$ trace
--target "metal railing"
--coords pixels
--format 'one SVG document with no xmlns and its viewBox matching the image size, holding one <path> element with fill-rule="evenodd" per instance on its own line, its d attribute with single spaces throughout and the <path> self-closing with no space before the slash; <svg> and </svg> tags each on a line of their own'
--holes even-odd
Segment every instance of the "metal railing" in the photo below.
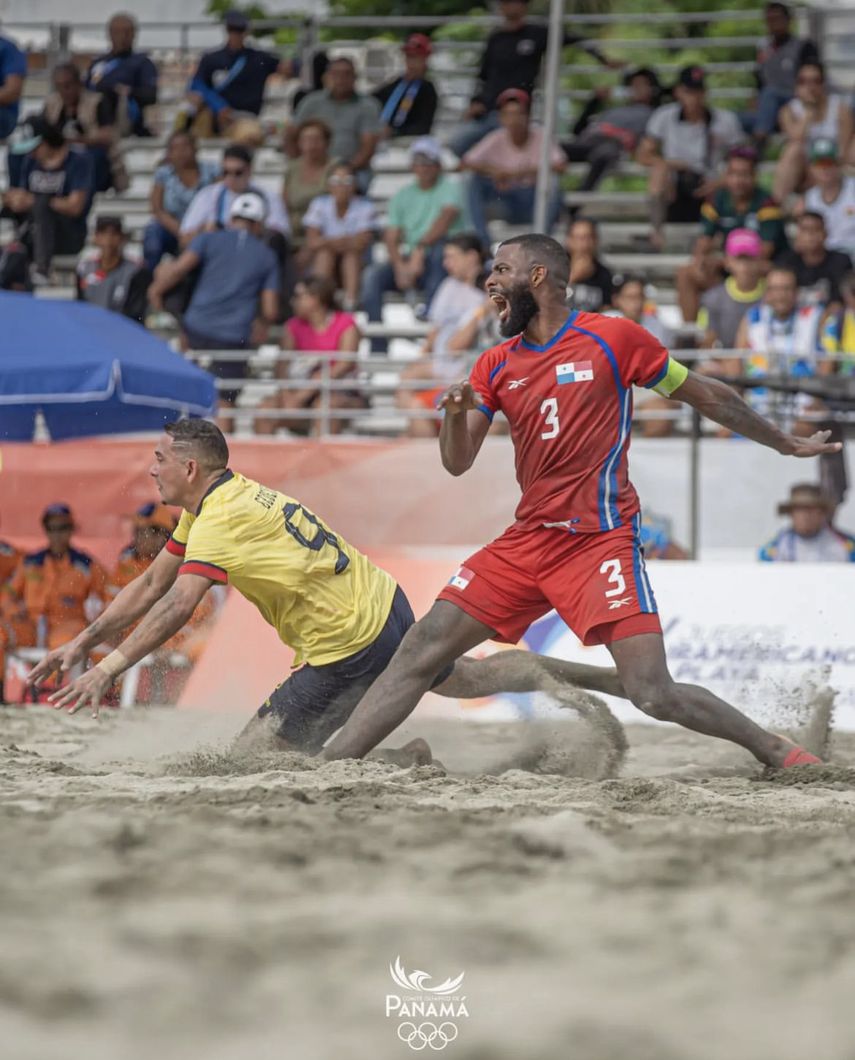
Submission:
<svg viewBox="0 0 855 1060">
<path fill-rule="evenodd" d="M 315 427 L 319 438 L 331 437 L 333 422 L 369 425 L 380 416 L 395 416 L 407 427 L 412 420 L 440 421 L 443 414 L 437 410 L 412 408 L 395 404 L 372 406 L 372 398 L 393 396 L 399 392 L 425 392 L 449 386 L 447 378 L 402 379 L 399 373 L 414 362 L 374 355 L 367 357 L 354 353 L 297 353 L 289 351 L 188 350 L 185 356 L 205 367 L 219 362 L 245 362 L 254 375 L 217 377 L 216 384 L 219 391 L 245 391 L 244 399 L 234 408 L 246 418 L 273 421 L 306 421 Z M 763 398 L 763 414 L 784 429 L 790 429 L 795 418 L 803 422 L 823 422 L 831 419 L 842 424 L 855 424 L 855 411 L 795 410 L 793 396 L 773 391 Z M 675 403 L 674 407 L 639 408 L 634 411 L 634 422 L 669 422 L 685 436 L 692 431 L 692 410 L 687 406 Z M 756 350 L 676 348 L 670 351 L 675 358 L 690 365 L 728 360 L 748 361 L 757 356 Z M 305 408 L 267 408 L 253 402 L 285 392 L 308 390 L 318 390 L 317 403 Z M 366 408 L 333 408 L 331 400 L 335 393 L 355 393 L 366 399 Z M 852 365 L 852 357 L 823 352 L 815 358 L 815 366 L 820 371 L 838 364 Z M 311 366 L 318 374 L 279 378 L 274 374 L 278 364 Z M 333 363 L 352 362 L 354 373 L 338 379 L 332 377 Z M 781 377 L 774 372 L 762 373 L 751 373 L 754 384 L 772 383 Z M 480 351 L 471 351 L 460 358 L 472 364 Z M 708 373 L 727 380 L 727 375 L 707 369 Z M 374 377 L 381 374 L 393 377 L 378 381 Z"/>
</svg>

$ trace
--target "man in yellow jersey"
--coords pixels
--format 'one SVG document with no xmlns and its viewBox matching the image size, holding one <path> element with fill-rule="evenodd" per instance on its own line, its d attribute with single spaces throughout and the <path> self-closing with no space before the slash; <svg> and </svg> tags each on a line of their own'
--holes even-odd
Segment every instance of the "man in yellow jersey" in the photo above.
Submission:
<svg viewBox="0 0 855 1060">
<path fill-rule="evenodd" d="M 174 534 L 146 571 L 124 588 L 100 617 L 69 644 L 49 654 L 30 676 L 33 683 L 84 660 L 91 647 L 119 634 L 145 616 L 114 652 L 50 699 L 57 707 L 68 706 L 72 713 L 89 704 L 96 715 L 104 694 L 117 676 L 161 645 L 184 625 L 212 584 L 230 584 L 255 605 L 295 654 L 295 669 L 259 710 L 254 723 L 273 714 L 278 746 L 314 752 L 345 722 L 376 677 L 385 669 L 415 619 L 407 598 L 390 575 L 373 564 L 294 499 L 228 470 L 229 452 L 225 438 L 214 424 L 199 419 L 169 424 L 157 446 L 151 472 L 164 503 L 184 507 Z M 474 698 L 502 691 L 533 691 L 548 678 L 622 695 L 614 671 L 535 657 L 526 652 L 507 652 L 482 660 L 460 659 L 428 682 L 438 693 L 456 698 Z M 415 757 L 430 750 L 423 741 L 415 741 Z"/>
</svg>

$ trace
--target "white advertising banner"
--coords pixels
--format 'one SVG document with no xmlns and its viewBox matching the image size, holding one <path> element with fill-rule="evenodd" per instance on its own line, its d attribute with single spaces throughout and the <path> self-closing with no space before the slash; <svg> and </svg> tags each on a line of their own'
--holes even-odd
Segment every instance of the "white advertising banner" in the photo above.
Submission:
<svg viewBox="0 0 855 1060">
<path fill-rule="evenodd" d="M 806 685 L 828 683 L 836 690 L 835 727 L 855 731 L 855 565 L 796 565 L 660 562 L 647 565 L 663 624 L 671 672 L 676 681 L 704 685 L 760 722 L 785 725 L 795 714 Z M 612 663 L 605 647 L 585 648 L 553 612 L 532 626 L 524 639 L 529 650 L 601 666 Z M 501 720 L 527 717 L 543 711 L 543 697 L 514 695 L 487 700 L 465 715 Z M 645 717 L 623 700 L 610 700 L 610 704 L 623 720 L 641 721 Z"/>
</svg>

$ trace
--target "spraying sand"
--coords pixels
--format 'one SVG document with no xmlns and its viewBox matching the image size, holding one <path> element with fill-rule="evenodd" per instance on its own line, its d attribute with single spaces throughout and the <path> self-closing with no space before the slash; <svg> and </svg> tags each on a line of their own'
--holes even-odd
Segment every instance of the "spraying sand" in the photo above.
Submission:
<svg viewBox="0 0 855 1060">
<path fill-rule="evenodd" d="M 333 1060 L 382 1060 L 412 1056 L 385 1012 L 386 995 L 397 991 L 388 967 L 399 955 L 406 970 L 424 969 L 437 981 L 463 972 L 467 1011 L 443 1055 L 468 1060 L 798 1060 L 851 1060 L 855 978 L 855 737 L 837 737 L 829 765 L 767 776 L 739 749 L 667 726 L 631 726 L 625 762 L 621 731 L 572 719 L 536 725 L 418 724 L 404 735 L 427 735 L 441 763 L 407 770 L 379 762 L 321 762 L 298 755 L 239 755 L 227 748 L 242 719 L 140 710 L 93 721 L 35 708 L 0 713 L 2 755 L 0 1041 L 9 1060 Z M 821 743 L 826 733 L 818 704 L 804 721 Z"/>
</svg>

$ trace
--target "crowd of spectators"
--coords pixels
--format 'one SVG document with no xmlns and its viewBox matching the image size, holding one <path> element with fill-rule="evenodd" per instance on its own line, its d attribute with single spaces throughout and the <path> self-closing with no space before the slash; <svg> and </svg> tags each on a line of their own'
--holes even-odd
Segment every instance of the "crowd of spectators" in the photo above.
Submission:
<svg viewBox="0 0 855 1060">
<path fill-rule="evenodd" d="M 401 72 L 370 92 L 361 91 L 352 56 L 318 53 L 277 142 L 283 155 L 281 189 L 253 177 L 253 144 L 273 144 L 276 134 L 262 123 L 269 79 L 287 81 L 302 73 L 298 59 L 253 46 L 247 15 L 233 10 L 223 17 L 224 46 L 201 56 L 188 82 L 149 191 L 150 218 L 142 231 L 142 261 L 129 250 L 120 201 L 130 182 L 122 152 L 123 137 L 151 135 L 151 107 L 158 99 L 158 68 L 136 45 L 135 19 L 118 13 L 108 23 L 109 50 L 84 66 L 58 64 L 40 113 L 20 117 L 20 99 L 27 71 L 25 58 L 11 41 L 0 36 L 0 139 L 8 138 L 10 179 L 0 215 L 15 222 L 15 237 L 0 259 L 0 285 L 25 290 L 50 282 L 54 257 L 81 254 L 76 275 L 77 297 L 145 323 L 152 313 L 170 312 L 179 323 L 182 349 L 244 352 L 278 339 L 271 326 L 282 326 L 282 353 L 323 355 L 300 376 L 299 357 L 283 358 L 275 371 L 290 383 L 264 405 L 280 415 L 256 417 L 256 430 L 309 430 L 306 409 L 364 407 L 353 357 L 366 333 L 372 354 L 386 354 L 389 338 L 380 327 L 388 294 L 400 295 L 430 330 L 415 360 L 403 373 L 397 404 L 406 411 L 430 409 L 437 385 L 466 368 L 465 352 L 488 340 L 495 322 L 482 288 L 496 216 L 515 226 L 532 225 L 544 132 L 532 114 L 548 38 L 546 26 L 529 18 L 528 0 L 499 0 L 500 24 L 486 37 L 474 89 L 461 124 L 442 142 L 433 133 L 442 96 L 431 72 L 434 43 L 426 33 L 411 33 L 401 45 Z M 687 65 L 668 86 L 651 67 L 628 68 L 576 35 L 565 34 L 564 47 L 582 47 L 606 70 L 620 69 L 620 86 L 597 88 L 578 115 L 569 138 L 547 145 L 553 179 L 547 195 L 547 224 L 564 242 L 571 260 L 568 306 L 582 311 L 614 313 L 635 320 L 665 341 L 699 346 L 706 368 L 744 376 L 766 372 L 808 375 L 851 371 L 855 352 L 852 263 L 855 246 L 855 148 L 853 100 L 830 83 L 815 43 L 795 35 L 787 5 L 770 1 L 764 10 L 768 33 L 757 49 L 757 98 L 744 114 L 714 105 L 702 65 Z M 645 167 L 649 194 L 649 252 L 661 252 L 677 230 L 690 257 L 673 275 L 680 313 L 666 324 L 641 276 L 617 276 L 602 250 L 596 220 L 563 205 L 568 164 L 586 164 L 577 189 L 590 195 L 628 159 Z M 406 138 L 411 175 L 383 207 L 371 197 L 375 158 L 388 141 Z M 209 369 L 226 381 L 220 393 L 226 406 L 236 401 L 247 373 L 247 359 L 214 356 Z M 318 378 L 325 363 L 333 380 L 353 376 L 353 390 L 338 385 L 327 403 L 319 402 Z M 221 162 L 200 159 L 198 137 L 222 140 Z M 94 198 L 103 192 L 115 197 L 115 209 L 88 222 Z M 412 416 L 409 431 L 417 436 L 436 430 L 429 416 Z M 768 180 L 760 163 L 776 158 Z M 802 401 L 799 412 L 822 407 Z"/>
<path fill-rule="evenodd" d="M 70 506 L 57 502 L 44 509 L 41 522 L 47 546 L 32 552 L 23 552 L 8 542 L 0 539 L 0 704 L 4 703 L 4 678 L 8 654 L 24 649 L 54 649 L 74 638 L 123 587 L 147 569 L 165 544 L 177 524 L 172 512 L 160 503 L 146 503 L 130 517 L 132 539 L 121 552 L 114 567 L 106 570 L 92 555 L 72 543 L 78 528 Z M 218 602 L 215 597 L 196 610 L 190 624 L 158 650 L 158 658 L 163 666 L 168 666 L 173 653 L 179 653 L 183 664 L 195 662 L 211 629 Z M 110 644 L 92 654 L 98 658 L 110 650 Z"/>
<path fill-rule="evenodd" d="M 498 340 L 495 308 L 484 292 L 496 216 L 516 226 L 532 224 L 544 132 L 534 117 L 548 31 L 530 17 L 528 0 L 499 0 L 500 23 L 485 40 L 475 87 L 461 122 L 443 141 L 435 133 L 443 95 L 431 70 L 435 44 L 426 33 L 411 33 L 402 43 L 400 73 L 370 92 L 359 90 L 356 62 L 348 55 L 317 52 L 280 135 L 264 124 L 265 97 L 271 78 L 287 82 L 302 74 L 298 59 L 253 46 L 247 16 L 233 11 L 224 16 L 225 45 L 202 56 L 187 83 L 153 179 L 139 257 L 127 245 L 138 235 L 126 227 L 121 198 L 131 185 L 123 149 L 125 137 L 151 137 L 160 76 L 150 57 L 137 49 L 134 17 L 116 13 L 107 24 L 108 50 L 86 63 L 60 62 L 38 112 L 21 114 L 27 59 L 11 39 L 0 35 L 0 141 L 8 144 L 9 179 L 0 215 L 14 224 L 14 236 L 0 255 L 0 286 L 25 291 L 50 283 L 56 256 L 77 255 L 76 298 L 142 323 L 167 311 L 179 322 L 181 349 L 211 352 L 210 370 L 221 378 L 226 420 L 248 374 L 246 351 L 277 340 L 272 388 L 251 415 L 256 434 L 317 432 L 321 409 L 333 433 L 367 405 L 356 356 L 364 339 L 377 356 L 389 349 L 380 325 L 387 294 L 401 295 L 427 330 L 414 358 L 399 373 L 396 400 L 413 438 L 436 435 L 435 401 L 446 385 L 466 373 L 471 352 Z M 798 393 L 776 398 L 764 382 L 769 374 L 798 378 L 855 373 L 855 118 L 852 99 L 831 81 L 814 42 L 795 35 L 787 5 L 770 1 L 764 10 L 768 33 L 757 49 L 757 97 L 743 114 L 714 105 L 702 64 L 685 66 L 670 85 L 650 66 L 628 67 L 577 36 L 565 34 L 564 46 L 585 49 L 604 70 L 620 70 L 620 84 L 593 91 L 566 137 L 548 145 L 551 173 L 546 222 L 571 257 L 567 307 L 623 317 L 646 328 L 666 345 L 696 345 L 698 369 L 737 379 L 755 408 L 778 414 L 792 429 L 809 431 L 829 413 L 822 400 Z M 72 542 L 76 527 L 70 507 L 56 503 L 43 513 L 47 547 L 29 555 L 0 540 L 0 689 L 9 650 L 53 647 L 76 634 L 92 612 L 150 564 L 172 532 L 172 516 L 159 505 L 146 505 L 133 516 L 133 538 L 110 573 Z M 643 273 L 620 275 L 610 267 L 596 220 L 564 205 L 568 165 L 586 166 L 575 187 L 589 196 L 630 160 L 646 172 L 650 220 L 647 251 L 662 252 L 677 230 L 688 259 L 673 275 L 679 311 L 666 322 Z M 819 486 L 804 483 L 778 509 L 789 524 L 759 553 L 764 561 L 854 561 L 855 538 L 834 526 L 835 504 Z M 408 150 L 409 174 L 384 208 L 371 195 L 378 153 L 396 140 Z M 643 434 L 662 437 L 675 429 L 663 399 L 647 392 L 639 398 Z M 253 176 L 254 147 L 276 143 L 283 154 L 280 189 Z M 684 558 L 665 521 L 654 517 L 643 528 L 649 555 Z M 202 608 L 192 628 L 164 648 L 193 660 L 211 614 Z M 222 144 L 217 163 L 199 157 L 199 138 Z M 111 208 L 89 223 L 95 197 L 107 194 Z"/>
</svg>

